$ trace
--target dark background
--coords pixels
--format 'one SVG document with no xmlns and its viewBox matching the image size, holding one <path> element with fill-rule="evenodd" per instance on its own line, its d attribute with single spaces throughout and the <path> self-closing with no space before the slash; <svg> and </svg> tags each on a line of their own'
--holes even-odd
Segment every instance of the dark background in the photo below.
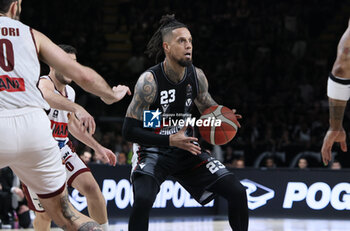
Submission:
<svg viewBox="0 0 350 231">
<path fill-rule="evenodd" d="M 111 85 L 127 84 L 132 90 L 139 75 L 155 63 L 143 55 L 147 42 L 158 27 L 158 22 L 162 14 L 175 13 L 178 20 L 188 25 L 193 36 L 194 48 L 194 64 L 204 70 L 209 82 L 209 90 L 212 96 L 218 103 L 237 110 L 244 117 L 241 121 L 242 127 L 233 141 L 221 148 L 224 154 L 224 162 L 229 163 L 237 156 L 245 158 L 246 166 L 253 166 L 256 159 L 262 152 L 269 151 L 279 167 L 287 167 L 291 160 L 299 153 L 305 151 L 319 152 L 325 132 L 328 128 L 328 105 L 326 93 L 326 81 L 336 56 L 336 46 L 343 32 L 347 28 L 350 10 L 347 1 L 321 0 L 291 0 L 287 1 L 267 0 L 262 1 L 256 0 L 185 1 L 157 0 L 87 0 L 83 1 L 73 0 L 47 1 L 43 0 L 24 0 L 22 4 L 22 21 L 45 34 L 58 44 L 69 44 L 78 48 L 78 59 L 82 64 L 92 67 L 102 75 Z M 120 102 L 111 106 L 104 105 L 98 98 L 84 92 L 79 87 L 74 86 L 77 93 L 77 102 L 85 107 L 95 118 L 98 124 L 97 138 L 102 144 L 116 152 L 130 153 L 130 145 L 121 138 L 121 122 L 131 98 L 127 97 Z M 350 166 L 349 154 L 339 152 L 337 157 L 345 168 Z M 310 159 L 309 167 L 322 167 L 321 162 Z M 285 153 L 285 159 L 280 161 L 274 153 Z M 345 128 L 349 127 L 348 113 L 344 123 Z M 48 69 L 43 65 L 42 74 L 48 74 Z M 79 152 L 86 148 L 77 143 Z"/>
</svg>

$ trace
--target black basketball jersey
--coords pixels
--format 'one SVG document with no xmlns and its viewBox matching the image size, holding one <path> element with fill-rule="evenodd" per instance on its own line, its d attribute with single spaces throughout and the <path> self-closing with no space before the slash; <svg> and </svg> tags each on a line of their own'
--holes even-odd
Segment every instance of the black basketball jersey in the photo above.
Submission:
<svg viewBox="0 0 350 231">
<path fill-rule="evenodd" d="M 154 77 L 157 84 L 157 94 L 154 103 L 150 105 L 150 110 L 158 110 L 162 112 L 161 117 L 161 127 L 155 130 L 156 133 L 163 135 L 168 135 L 176 133 L 182 128 L 176 124 L 179 119 L 185 120 L 191 118 L 191 114 L 194 104 L 194 100 L 197 96 L 198 92 L 198 81 L 196 71 L 193 65 L 186 67 L 184 77 L 180 82 L 176 83 L 173 82 L 166 76 L 162 62 L 159 64 L 150 68 L 148 71 L 152 73 Z"/>
</svg>

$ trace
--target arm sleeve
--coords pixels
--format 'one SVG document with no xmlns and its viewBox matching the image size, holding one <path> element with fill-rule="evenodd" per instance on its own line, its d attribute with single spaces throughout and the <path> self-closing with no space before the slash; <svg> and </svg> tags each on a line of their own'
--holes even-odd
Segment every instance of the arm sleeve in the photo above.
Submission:
<svg viewBox="0 0 350 231">
<path fill-rule="evenodd" d="M 162 135 L 156 134 L 148 130 L 143 128 L 142 123 L 140 120 L 134 119 L 135 118 L 125 117 L 122 132 L 123 137 L 128 141 L 136 143 L 143 145 L 167 146 L 169 146 L 169 135 Z"/>
</svg>

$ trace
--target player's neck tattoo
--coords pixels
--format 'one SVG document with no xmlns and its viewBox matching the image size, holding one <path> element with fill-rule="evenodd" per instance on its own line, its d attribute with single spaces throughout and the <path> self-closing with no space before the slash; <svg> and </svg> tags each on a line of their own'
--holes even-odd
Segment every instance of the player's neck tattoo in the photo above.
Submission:
<svg viewBox="0 0 350 231">
<path fill-rule="evenodd" d="M 181 81 L 184 76 L 185 71 L 185 67 L 184 69 L 183 67 L 181 72 L 177 72 L 168 64 L 169 63 L 165 61 L 164 63 L 164 67 L 165 73 L 170 80 L 175 83 L 177 83 Z"/>
</svg>

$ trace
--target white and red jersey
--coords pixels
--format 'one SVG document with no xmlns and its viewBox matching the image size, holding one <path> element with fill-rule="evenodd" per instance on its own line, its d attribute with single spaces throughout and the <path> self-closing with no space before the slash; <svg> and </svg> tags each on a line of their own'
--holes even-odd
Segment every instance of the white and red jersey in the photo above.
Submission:
<svg viewBox="0 0 350 231">
<path fill-rule="evenodd" d="M 44 99 L 40 91 L 37 86 L 40 74 L 40 66 L 34 37 L 31 28 L 16 20 L 1 15 L 0 20 L 0 110 L 21 108 L 28 107 L 33 107 L 49 109 L 49 105 Z"/>
<path fill-rule="evenodd" d="M 51 122 L 51 127 L 53 136 L 59 143 L 60 148 L 61 148 L 69 141 L 68 136 L 68 115 L 70 112 L 53 108 L 50 108 L 48 115 L 49 118 Z M 75 93 L 74 89 L 70 86 L 66 85 L 65 89 L 65 93 L 64 97 L 73 102 L 75 101 Z M 48 76 L 41 76 L 40 79 L 47 79 L 51 81 L 52 81 L 50 77 Z M 55 93 L 58 94 L 62 95 L 62 93 L 58 91 L 55 86 Z"/>
</svg>

